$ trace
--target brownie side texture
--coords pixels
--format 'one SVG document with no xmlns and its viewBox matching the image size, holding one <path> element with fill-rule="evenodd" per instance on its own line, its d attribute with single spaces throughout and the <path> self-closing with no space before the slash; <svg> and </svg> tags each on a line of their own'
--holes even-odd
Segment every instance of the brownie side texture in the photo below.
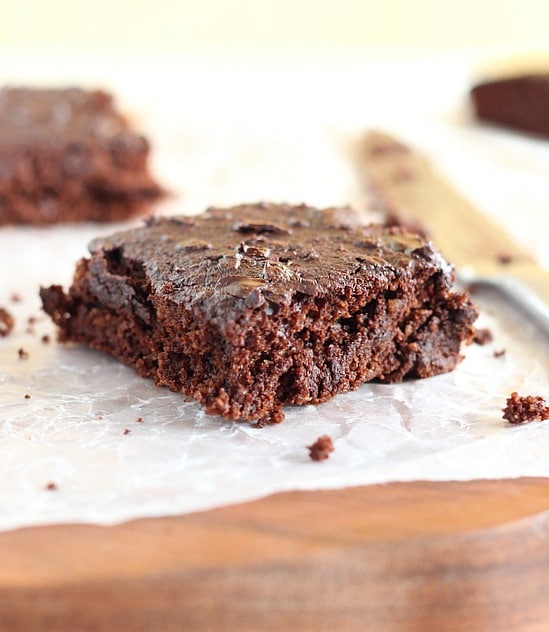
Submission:
<svg viewBox="0 0 549 632">
<path fill-rule="evenodd" d="M 259 203 L 226 209 L 209 209 L 203 216 L 163 218 L 148 222 L 146 226 L 91 242 L 91 257 L 79 261 L 72 286 L 66 294 L 59 285 L 40 290 L 44 308 L 59 327 L 59 340 L 78 342 L 110 354 L 162 385 L 191 396 L 204 405 L 207 412 L 234 419 L 277 422 L 283 420 L 282 405 L 318 403 L 370 380 L 397 382 L 407 377 L 424 378 L 452 370 L 460 359 L 461 342 L 471 342 L 476 311 L 467 295 L 452 290 L 453 270 L 424 238 L 394 227 L 361 224 L 362 218 L 349 208 L 318 209 Z"/>
<path fill-rule="evenodd" d="M 41 225 L 59 222 L 92 221 L 114 221 L 145 212 L 163 192 L 149 172 L 147 164 L 150 148 L 147 139 L 131 130 L 126 120 L 116 109 L 111 95 L 101 91 L 86 91 L 78 88 L 55 89 L 5 88 L 0 91 L 0 225 L 26 223 Z"/>
<path fill-rule="evenodd" d="M 478 119 L 486 122 L 545 137 L 549 137 L 549 73 L 513 77 L 481 83 L 472 89 L 471 94 L 473 105 Z"/>
</svg>

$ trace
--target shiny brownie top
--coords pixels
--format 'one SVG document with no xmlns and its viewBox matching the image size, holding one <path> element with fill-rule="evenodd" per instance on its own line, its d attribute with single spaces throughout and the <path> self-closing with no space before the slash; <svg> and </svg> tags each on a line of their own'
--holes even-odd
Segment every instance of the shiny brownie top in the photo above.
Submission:
<svg viewBox="0 0 549 632">
<path fill-rule="evenodd" d="M 149 220 L 145 226 L 94 240 L 89 246 L 95 260 L 104 260 L 109 273 L 131 275 L 137 270 L 143 272 L 153 292 L 173 301 L 189 304 L 215 304 L 231 302 L 251 309 L 267 302 L 287 304 L 297 295 L 324 296 L 360 288 L 363 292 L 390 289 L 397 277 L 420 277 L 424 279 L 439 271 L 449 287 L 453 279 L 452 270 L 425 238 L 399 228 L 367 223 L 364 216 L 347 207 L 321 210 L 304 205 L 296 206 L 259 203 L 224 209 L 212 207 L 200 216 L 159 217 Z"/>
</svg>

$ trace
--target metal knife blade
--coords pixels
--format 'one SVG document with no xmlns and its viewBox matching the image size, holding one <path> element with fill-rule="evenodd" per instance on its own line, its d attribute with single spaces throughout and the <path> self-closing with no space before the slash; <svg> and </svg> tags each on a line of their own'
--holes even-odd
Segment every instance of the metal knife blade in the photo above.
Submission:
<svg viewBox="0 0 549 632">
<path fill-rule="evenodd" d="M 461 280 L 478 284 L 489 284 L 505 294 L 536 320 L 549 335 L 549 272 L 540 267 L 531 255 L 524 251 L 495 224 L 458 193 L 438 175 L 426 158 L 389 135 L 379 132 L 370 132 L 359 142 L 357 154 L 358 164 L 361 177 L 378 206 L 403 223 L 422 227 L 434 244 L 455 267 Z"/>
</svg>

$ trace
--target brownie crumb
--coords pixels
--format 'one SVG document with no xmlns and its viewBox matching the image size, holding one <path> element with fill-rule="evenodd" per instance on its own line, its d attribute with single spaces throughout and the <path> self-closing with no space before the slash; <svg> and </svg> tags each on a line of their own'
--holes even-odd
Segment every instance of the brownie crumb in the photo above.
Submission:
<svg viewBox="0 0 549 632">
<path fill-rule="evenodd" d="M 142 417 L 138 417 L 136 420 L 137 423 L 143 423 L 143 421 L 144 421 Z"/>
<path fill-rule="evenodd" d="M 489 343 L 493 341 L 493 336 L 491 330 L 487 328 L 483 328 L 479 329 L 476 329 L 473 340 L 475 343 L 482 346 Z"/>
<path fill-rule="evenodd" d="M 28 317 L 27 322 L 26 333 L 33 335 L 35 334 L 35 330 L 34 326 L 37 322 L 37 318 L 33 316 L 29 316 L 31 317 Z"/>
<path fill-rule="evenodd" d="M 11 302 L 15 303 L 19 303 L 22 302 L 22 298 L 21 295 L 16 292 L 12 292 L 10 296 L 10 298 Z"/>
<path fill-rule="evenodd" d="M 526 423 L 534 421 L 541 421 L 549 419 L 549 407 L 546 403 L 543 397 L 530 395 L 526 396 L 519 396 L 517 392 L 513 392 L 506 402 L 506 406 L 503 410 L 503 418 L 513 424 L 517 424 Z"/>
<path fill-rule="evenodd" d="M 502 265 L 507 265 L 513 262 L 513 256 L 507 253 L 500 253 L 497 257 L 497 261 Z"/>
<path fill-rule="evenodd" d="M 29 357 L 29 353 L 23 348 L 19 348 L 18 351 L 18 357 L 21 359 L 26 359 Z"/>
<path fill-rule="evenodd" d="M 311 459 L 315 461 L 319 461 L 324 460 L 329 458 L 330 453 L 334 451 L 334 446 L 331 438 L 327 435 L 322 435 L 311 445 L 307 447 L 310 453 L 309 455 Z"/>
<path fill-rule="evenodd" d="M 468 283 L 466 286 L 466 291 L 471 295 L 477 295 L 482 292 L 482 283 L 473 281 L 473 282 Z"/>
<path fill-rule="evenodd" d="M 46 334 L 41 337 L 41 342 L 44 344 L 49 344 L 50 342 L 50 336 L 47 334 Z"/>
<path fill-rule="evenodd" d="M 0 307 L 0 337 L 5 337 L 9 335 L 13 329 L 14 325 L 14 319 L 10 312 L 5 309 Z"/>
<path fill-rule="evenodd" d="M 24 397 L 24 399 L 30 399 L 31 397 L 31 395 L 29 394 L 25 394 Z"/>
<path fill-rule="evenodd" d="M 130 429 L 129 428 L 125 428 L 123 432 L 124 435 L 128 435 L 130 433 Z"/>
<path fill-rule="evenodd" d="M 492 353 L 495 358 L 499 358 L 505 355 L 506 351 L 505 349 L 498 349 L 500 350 L 496 350 Z"/>
<path fill-rule="evenodd" d="M 58 485 L 54 482 L 48 482 L 45 487 L 45 490 L 48 491 L 56 491 L 59 489 Z"/>
</svg>

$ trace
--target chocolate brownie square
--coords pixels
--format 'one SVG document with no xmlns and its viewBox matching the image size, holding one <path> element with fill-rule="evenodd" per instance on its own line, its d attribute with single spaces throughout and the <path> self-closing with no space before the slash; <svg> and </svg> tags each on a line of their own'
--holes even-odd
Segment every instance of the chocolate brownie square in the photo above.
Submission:
<svg viewBox="0 0 549 632">
<path fill-rule="evenodd" d="M 432 376 L 452 370 L 460 359 L 461 342 L 471 342 L 476 311 L 466 294 L 452 290 L 453 270 L 424 237 L 385 225 L 363 225 L 363 217 L 348 208 L 317 209 L 310 207 L 259 203 L 224 209 L 212 208 L 200 216 L 160 218 L 138 228 L 93 241 L 90 246 L 91 257 L 79 261 L 71 288 L 65 293 L 59 285 L 41 289 L 42 305 L 58 326 L 60 341 L 81 343 L 110 354 L 159 384 L 191 396 L 204 405 L 207 413 L 263 423 L 283 420 L 282 405 L 318 403 L 373 379 L 389 382 Z"/>
<path fill-rule="evenodd" d="M 0 225 L 26 223 L 39 225 L 60 222 L 91 221 L 105 222 L 119 220 L 147 211 L 151 202 L 162 194 L 162 190 L 149 173 L 148 167 L 149 143 L 143 136 L 131 130 L 127 121 L 116 109 L 111 95 L 99 90 L 87 91 L 78 88 L 58 89 L 5 88 L 0 90 Z"/>
</svg>

